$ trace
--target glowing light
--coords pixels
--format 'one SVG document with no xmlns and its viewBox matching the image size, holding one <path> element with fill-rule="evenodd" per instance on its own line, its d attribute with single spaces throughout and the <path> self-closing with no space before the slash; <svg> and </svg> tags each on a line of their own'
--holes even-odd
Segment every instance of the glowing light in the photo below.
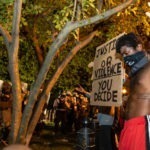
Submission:
<svg viewBox="0 0 150 150">
<path fill-rule="evenodd" d="M 127 94 L 127 89 L 125 88 L 123 88 L 122 91 L 123 94 Z"/>
</svg>

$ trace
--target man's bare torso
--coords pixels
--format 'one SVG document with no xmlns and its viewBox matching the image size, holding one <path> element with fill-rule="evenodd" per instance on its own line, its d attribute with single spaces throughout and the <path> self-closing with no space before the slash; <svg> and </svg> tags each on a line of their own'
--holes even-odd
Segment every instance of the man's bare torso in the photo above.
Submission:
<svg viewBox="0 0 150 150">
<path fill-rule="evenodd" d="M 139 71 L 136 75 L 132 77 L 130 84 L 130 95 L 127 103 L 126 112 L 126 119 L 129 119 L 140 116 L 144 116 L 150 114 L 150 63 L 148 63 L 148 64 L 144 66 L 144 68 Z"/>
</svg>

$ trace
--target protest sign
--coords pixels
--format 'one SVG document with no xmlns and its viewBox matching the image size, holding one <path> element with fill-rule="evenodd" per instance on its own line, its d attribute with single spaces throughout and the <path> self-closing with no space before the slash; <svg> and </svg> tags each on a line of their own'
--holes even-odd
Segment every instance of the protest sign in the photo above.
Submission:
<svg viewBox="0 0 150 150">
<path fill-rule="evenodd" d="M 104 106 L 120 106 L 122 103 L 122 91 L 123 85 L 124 71 L 122 63 L 120 59 L 121 58 L 117 58 L 115 46 L 118 38 L 124 34 L 120 34 L 120 35 L 107 42 L 100 46 L 96 48 L 96 52 L 94 62 L 93 72 L 92 79 L 93 77 L 92 90 L 90 103 L 91 105 Z"/>
</svg>

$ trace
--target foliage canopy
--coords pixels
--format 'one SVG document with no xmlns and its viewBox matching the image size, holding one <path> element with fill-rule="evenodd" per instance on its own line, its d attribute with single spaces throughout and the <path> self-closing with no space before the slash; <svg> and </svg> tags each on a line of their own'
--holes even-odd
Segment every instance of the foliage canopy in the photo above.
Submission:
<svg viewBox="0 0 150 150">
<path fill-rule="evenodd" d="M 104 12 L 109 9 L 119 4 L 120 0 L 104 0 L 103 3 L 104 4 L 98 4 L 96 0 L 80 0 L 78 6 L 74 12 L 74 7 L 75 3 L 73 1 L 67 0 L 56 1 L 50 0 L 32 1 L 24 0 L 23 3 L 22 15 L 20 29 L 20 49 L 19 56 L 20 64 L 19 62 L 21 76 L 21 80 L 30 84 L 34 81 L 39 70 L 39 66 L 35 50 L 35 43 L 33 43 L 32 38 L 35 37 L 38 39 L 38 43 L 44 58 L 46 54 L 50 45 L 66 23 L 71 20 L 73 21 L 78 20 L 85 19 L 96 14 Z M 50 69 L 47 78 L 51 77 L 54 72 L 63 59 L 73 46 L 77 44 L 78 40 L 82 40 L 85 37 L 96 28 L 99 32 L 98 36 L 86 47 L 82 51 L 77 54 L 64 71 L 57 83 L 54 90 L 72 89 L 76 84 L 82 84 L 85 88 L 90 89 L 91 87 L 91 79 L 90 81 L 92 70 L 86 66 L 93 60 L 95 52 L 95 48 L 101 44 L 123 32 L 134 32 L 141 36 L 144 45 L 150 35 L 150 29 L 149 27 L 150 21 L 145 14 L 149 9 L 147 4 L 147 0 L 138 0 L 138 2 L 130 6 L 125 10 L 110 18 L 99 23 L 85 27 L 75 31 L 70 34 L 68 38 L 64 44 L 60 49 L 55 59 L 53 64 Z M 11 27 L 12 21 L 13 4 L 13 0 L 2 0 L 0 4 L 0 22 L 9 32 Z M 7 52 L 3 42 L 2 38 L 0 38 L 0 67 L 1 69 L 0 78 L 4 80 L 9 80 L 9 77 L 7 69 Z M 101 5 L 102 10 L 98 10 L 99 5 Z M 79 35 L 79 39 L 77 38 Z"/>
</svg>

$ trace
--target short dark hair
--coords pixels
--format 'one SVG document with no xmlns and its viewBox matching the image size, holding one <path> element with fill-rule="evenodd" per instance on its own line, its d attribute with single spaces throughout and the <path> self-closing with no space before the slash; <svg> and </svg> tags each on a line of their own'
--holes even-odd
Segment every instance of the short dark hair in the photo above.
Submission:
<svg viewBox="0 0 150 150">
<path fill-rule="evenodd" d="M 132 32 L 127 34 L 126 34 L 122 36 L 119 38 L 118 39 L 116 43 L 116 52 L 119 53 L 120 53 L 120 50 L 122 46 L 126 46 L 133 47 L 135 50 L 139 42 L 138 43 L 138 39 L 137 36 L 133 33 Z"/>
</svg>

